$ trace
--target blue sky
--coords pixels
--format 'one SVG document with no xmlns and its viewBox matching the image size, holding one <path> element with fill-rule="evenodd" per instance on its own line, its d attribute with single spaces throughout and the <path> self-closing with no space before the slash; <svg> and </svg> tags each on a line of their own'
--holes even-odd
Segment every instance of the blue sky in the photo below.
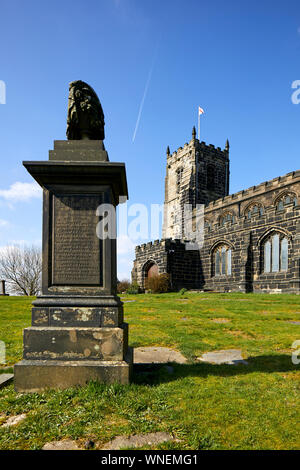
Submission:
<svg viewBox="0 0 300 470">
<path fill-rule="evenodd" d="M 46 160 L 54 140 L 65 139 L 68 83 L 77 79 L 85 80 L 96 90 L 102 103 L 106 120 L 106 148 L 112 161 L 124 161 L 126 165 L 130 199 L 128 203 L 163 203 L 165 167 L 165 151 L 168 144 L 172 151 L 191 139 L 192 126 L 197 124 L 197 109 L 199 105 L 206 111 L 201 124 L 201 140 L 223 148 L 227 137 L 230 142 L 231 176 L 230 193 L 300 168 L 300 106 L 292 103 L 292 82 L 300 78 L 300 5 L 298 1 L 196 0 L 54 0 L 50 2 L 11 0 L 0 2 L 1 27 L 0 32 L 1 48 L 0 79 L 6 83 L 6 104 L 0 104 L 0 247 L 18 242 L 41 243 L 41 197 L 32 185 L 32 179 L 22 166 L 22 160 Z M 120 244 L 118 263 L 120 278 L 129 277 L 134 244 L 124 236 Z M 148 85 L 134 142 L 133 137 L 147 81 Z"/>
</svg>

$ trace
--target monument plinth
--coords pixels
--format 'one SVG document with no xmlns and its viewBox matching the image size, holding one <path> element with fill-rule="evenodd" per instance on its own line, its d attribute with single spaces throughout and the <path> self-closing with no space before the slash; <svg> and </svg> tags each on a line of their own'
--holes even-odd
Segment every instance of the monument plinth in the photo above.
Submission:
<svg viewBox="0 0 300 470">
<path fill-rule="evenodd" d="M 28 161 L 23 163 L 27 170 L 43 189 L 43 257 L 42 294 L 33 302 L 31 327 L 24 330 L 24 349 L 23 360 L 15 365 L 15 389 L 20 392 L 32 392 L 48 388 L 62 388 L 84 384 L 89 380 L 98 380 L 105 383 L 129 383 L 132 361 L 132 351 L 128 346 L 128 327 L 123 320 L 123 305 L 116 293 L 116 240 L 115 227 L 107 234 L 107 226 L 103 221 L 110 207 L 115 208 L 121 196 L 128 198 L 125 167 L 123 163 L 109 162 L 107 153 L 101 140 L 81 139 L 82 140 L 54 141 L 54 150 L 49 151 L 49 161 Z"/>
</svg>

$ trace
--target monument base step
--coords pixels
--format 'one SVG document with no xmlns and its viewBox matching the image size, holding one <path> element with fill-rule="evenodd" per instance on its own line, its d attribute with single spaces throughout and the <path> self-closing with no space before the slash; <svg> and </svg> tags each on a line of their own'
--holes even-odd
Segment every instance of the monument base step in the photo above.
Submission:
<svg viewBox="0 0 300 470">
<path fill-rule="evenodd" d="M 121 361 L 63 361 L 41 360 L 23 360 L 14 365 L 14 383 L 16 392 L 27 393 L 32 393 L 42 391 L 46 389 L 63 389 L 76 386 L 83 386 L 90 381 L 99 381 L 100 383 L 111 384 L 115 383 L 124 384 L 129 384 L 132 370 L 133 356 L 133 349 L 129 347 L 125 360 Z"/>
</svg>

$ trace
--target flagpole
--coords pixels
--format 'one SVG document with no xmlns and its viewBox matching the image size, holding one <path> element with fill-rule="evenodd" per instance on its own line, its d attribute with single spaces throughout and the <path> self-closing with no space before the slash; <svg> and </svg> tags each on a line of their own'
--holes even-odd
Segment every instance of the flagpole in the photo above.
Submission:
<svg viewBox="0 0 300 470">
<path fill-rule="evenodd" d="M 198 110 L 198 139 L 200 143 L 200 119 L 201 115 L 205 112 L 204 111 L 199 105 Z"/>
</svg>

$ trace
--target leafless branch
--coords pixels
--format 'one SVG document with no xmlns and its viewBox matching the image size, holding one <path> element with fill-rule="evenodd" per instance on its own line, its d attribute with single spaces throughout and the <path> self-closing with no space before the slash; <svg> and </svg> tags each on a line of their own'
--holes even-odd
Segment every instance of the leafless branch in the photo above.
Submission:
<svg viewBox="0 0 300 470">
<path fill-rule="evenodd" d="M 35 296 L 40 292 L 41 286 L 41 277 L 42 267 L 41 250 L 35 246 L 25 247 L 14 246 L 12 247 L 7 247 L 0 255 L 0 276 L 7 281 L 9 291 L 13 294 L 20 295 Z"/>
</svg>

